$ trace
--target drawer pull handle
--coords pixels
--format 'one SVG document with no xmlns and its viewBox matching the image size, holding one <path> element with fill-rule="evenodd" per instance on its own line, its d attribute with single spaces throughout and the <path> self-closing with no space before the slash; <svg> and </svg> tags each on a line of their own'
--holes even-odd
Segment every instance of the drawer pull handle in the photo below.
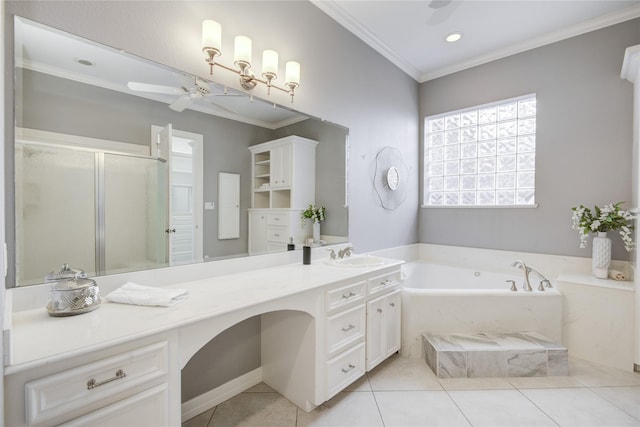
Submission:
<svg viewBox="0 0 640 427">
<path fill-rule="evenodd" d="M 346 328 L 341 328 L 343 332 L 347 332 L 350 331 L 350 330 L 355 328 L 355 325 L 351 324 L 348 324 L 350 325 Z"/>
<path fill-rule="evenodd" d="M 355 365 L 351 364 L 349 364 L 347 368 L 343 368 L 341 369 L 344 374 L 345 372 L 345 374 L 354 369 L 355 369 Z"/>
<path fill-rule="evenodd" d="M 381 282 L 380 281 L 381 286 L 384 286 L 394 283 L 394 281 L 389 279 L 387 279 L 385 280 Z"/>
<path fill-rule="evenodd" d="M 378 308 L 377 311 L 378 313 L 382 313 L 384 311 L 380 308 Z"/>
<path fill-rule="evenodd" d="M 351 291 L 347 294 L 343 294 L 342 297 L 344 299 L 348 299 L 356 295 L 353 291 Z"/>
<path fill-rule="evenodd" d="M 119 369 L 115 372 L 115 376 L 111 378 L 98 382 L 94 379 L 90 379 L 87 383 L 87 389 L 90 390 L 119 379 L 122 379 L 126 377 L 126 373 L 121 369 Z"/>
<path fill-rule="evenodd" d="M 395 307 L 395 303 L 391 302 L 389 305 L 392 307 Z"/>
<path fill-rule="evenodd" d="M 276 237 L 279 237 L 280 235 L 278 233 L 274 233 L 275 238 Z"/>
</svg>

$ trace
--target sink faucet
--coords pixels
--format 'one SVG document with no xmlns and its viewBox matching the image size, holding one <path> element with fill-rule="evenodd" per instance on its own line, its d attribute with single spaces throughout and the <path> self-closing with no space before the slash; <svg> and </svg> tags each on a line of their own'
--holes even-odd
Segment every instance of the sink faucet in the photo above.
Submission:
<svg viewBox="0 0 640 427">
<path fill-rule="evenodd" d="M 329 250 L 329 256 L 331 260 L 335 260 L 336 258 L 336 254 L 334 250 L 332 249 L 327 249 L 328 252 Z"/>
<path fill-rule="evenodd" d="M 531 272 L 531 268 L 527 267 L 527 265 L 521 260 L 517 260 L 512 263 L 512 267 L 517 267 L 523 270 L 525 275 L 525 281 L 523 285 L 523 290 L 528 291 L 533 291 L 533 290 L 530 284 L 529 277 L 529 273 Z"/>
<path fill-rule="evenodd" d="M 349 257 L 354 249 L 352 246 L 350 246 L 339 250 L 338 253 L 338 258 L 341 259 L 345 257 Z"/>
</svg>

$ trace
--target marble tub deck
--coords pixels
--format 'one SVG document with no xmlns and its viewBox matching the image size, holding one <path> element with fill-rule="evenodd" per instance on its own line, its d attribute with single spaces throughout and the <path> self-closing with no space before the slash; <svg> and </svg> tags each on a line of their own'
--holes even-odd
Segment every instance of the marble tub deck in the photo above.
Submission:
<svg viewBox="0 0 640 427">
<path fill-rule="evenodd" d="M 568 376 L 568 353 L 566 348 L 535 332 L 517 332 L 515 333 L 468 333 L 441 334 L 423 333 L 423 344 L 426 362 L 438 378 L 517 377 L 554 376 Z"/>
</svg>

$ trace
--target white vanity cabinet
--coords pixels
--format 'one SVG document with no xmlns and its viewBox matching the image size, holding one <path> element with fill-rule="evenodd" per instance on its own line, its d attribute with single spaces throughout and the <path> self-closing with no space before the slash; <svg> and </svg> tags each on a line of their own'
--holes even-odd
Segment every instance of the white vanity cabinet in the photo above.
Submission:
<svg viewBox="0 0 640 427">
<path fill-rule="evenodd" d="M 369 371 L 401 348 L 401 308 L 400 271 L 393 271 L 385 274 L 376 276 L 368 280 L 367 324 L 366 351 L 366 369 Z"/>
<path fill-rule="evenodd" d="M 400 325 L 401 311 L 400 268 L 395 268 L 373 275 L 365 275 L 353 281 L 336 285 L 328 289 L 325 296 L 326 320 L 325 332 L 326 360 L 326 399 L 329 399 L 375 366 L 400 349 Z"/>
<path fill-rule="evenodd" d="M 172 425 L 177 417 L 170 412 L 175 410 L 170 403 L 170 388 L 176 386 L 172 376 L 168 341 L 160 341 L 117 353 L 109 352 L 105 358 L 100 352 L 89 358 L 67 359 L 59 367 L 55 364 L 6 376 L 5 380 L 9 389 L 16 391 L 20 389 L 25 390 L 22 396 L 8 395 L 5 400 L 18 405 L 23 398 L 24 412 L 8 411 L 6 423 L 12 426 L 47 426 L 54 425 L 77 426 L 110 426 L 119 427 L 126 425 L 162 427 Z"/>
</svg>

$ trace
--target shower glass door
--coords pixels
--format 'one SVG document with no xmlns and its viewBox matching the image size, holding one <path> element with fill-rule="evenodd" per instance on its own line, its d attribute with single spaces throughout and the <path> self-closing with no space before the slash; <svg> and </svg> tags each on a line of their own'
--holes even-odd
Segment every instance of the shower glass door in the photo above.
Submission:
<svg viewBox="0 0 640 427">
<path fill-rule="evenodd" d="M 167 265 L 167 237 L 165 231 L 167 208 L 166 194 L 167 174 L 165 163 L 154 159 L 112 154 L 104 154 L 104 193 L 97 196 L 104 205 L 104 257 L 103 274 L 112 274 L 127 271 L 134 271 Z"/>
<path fill-rule="evenodd" d="M 20 285 L 42 283 L 47 273 L 59 270 L 63 263 L 69 263 L 72 267 L 84 269 L 89 275 L 95 275 L 96 220 L 94 152 L 78 151 L 53 146 L 16 143 L 15 205 L 16 217 L 16 283 Z"/>
</svg>

